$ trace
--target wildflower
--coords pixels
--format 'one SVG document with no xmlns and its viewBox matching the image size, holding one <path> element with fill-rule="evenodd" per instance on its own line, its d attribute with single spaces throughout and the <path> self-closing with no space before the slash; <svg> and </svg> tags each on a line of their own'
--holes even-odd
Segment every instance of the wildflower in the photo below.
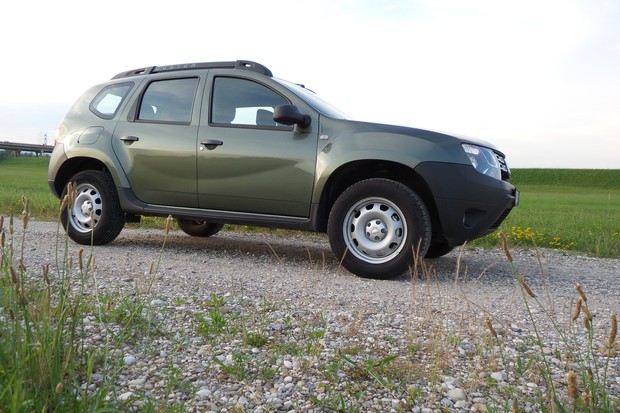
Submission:
<svg viewBox="0 0 620 413">
<path fill-rule="evenodd" d="M 570 398 L 574 400 L 578 397 L 579 393 L 577 385 L 577 377 L 575 373 L 570 371 L 567 375 L 568 389 L 568 394 Z"/>
<path fill-rule="evenodd" d="M 608 347 L 611 349 L 613 347 L 616 340 L 617 332 L 617 318 L 616 314 L 612 314 L 611 317 L 611 329 L 610 334 L 608 340 Z"/>
<path fill-rule="evenodd" d="M 78 262 L 80 271 L 83 271 L 83 248 L 79 248 L 78 253 Z"/>
<path fill-rule="evenodd" d="M 171 215 L 168 215 L 167 220 L 166 218 L 165 230 L 165 234 L 168 235 L 171 228 L 173 219 Z"/>
<path fill-rule="evenodd" d="M 582 397 L 585 406 L 589 406 L 589 402 L 590 400 L 589 395 L 585 392 L 582 393 Z"/>
<path fill-rule="evenodd" d="M 11 279 L 17 291 L 18 289 L 19 291 L 20 284 L 19 280 L 17 276 L 13 266 L 12 267 L 11 265 L 10 270 Z"/>
<path fill-rule="evenodd" d="M 589 330 L 591 326 L 591 319 L 589 319 L 587 315 L 584 315 L 583 319 L 584 325 L 587 331 L 588 330 Z"/>
<path fill-rule="evenodd" d="M 512 412 L 514 413 L 518 413 L 519 411 L 519 407 L 517 400 L 512 400 Z"/>
<path fill-rule="evenodd" d="M 582 286 L 580 284 L 576 284 L 575 288 L 578 293 L 579 293 L 581 297 L 584 302 L 587 302 L 587 299 L 584 291 L 583 290 Z"/>
<path fill-rule="evenodd" d="M 68 194 L 64 196 L 61 202 L 59 210 L 62 211 L 63 211 L 66 206 L 67 208 L 67 206 L 69 202 L 69 196 Z"/>
<path fill-rule="evenodd" d="M 29 218 L 28 219 L 29 212 L 28 214 L 29 206 L 29 201 L 27 197 L 23 196 L 22 197 L 22 202 L 24 206 L 24 208 L 22 212 L 22 228 L 26 230 L 28 222 Z"/>
<path fill-rule="evenodd" d="M 533 298 L 536 298 L 537 296 L 524 281 L 524 276 L 522 275 L 521 274 L 518 278 L 519 283 L 529 296 Z"/>
<path fill-rule="evenodd" d="M 513 261 L 513 259 L 508 249 L 506 235 L 502 232 L 500 232 L 499 235 L 501 238 L 502 242 L 502 246 L 505 254 L 509 262 L 512 263 Z"/>
<path fill-rule="evenodd" d="M 44 264 L 42 267 L 42 269 L 44 280 L 47 286 L 49 287 L 50 285 L 50 280 L 48 275 L 49 273 L 49 264 Z"/>
<path fill-rule="evenodd" d="M 497 333 L 493 327 L 490 319 L 488 318 L 486 318 L 485 321 L 485 323 L 491 334 L 496 338 L 498 337 Z"/>
<path fill-rule="evenodd" d="M 579 316 L 581 312 L 582 304 L 583 302 L 581 298 L 579 298 L 576 305 L 575 311 L 572 317 L 572 322 L 576 321 Z"/>
</svg>

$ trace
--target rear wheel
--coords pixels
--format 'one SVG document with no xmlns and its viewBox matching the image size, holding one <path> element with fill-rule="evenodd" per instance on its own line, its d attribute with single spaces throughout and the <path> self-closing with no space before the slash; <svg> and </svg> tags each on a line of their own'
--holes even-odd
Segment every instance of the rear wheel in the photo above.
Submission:
<svg viewBox="0 0 620 413">
<path fill-rule="evenodd" d="M 76 174 L 69 180 L 74 184 L 75 189 L 69 197 L 70 201 L 61 212 L 61 221 L 71 239 L 80 244 L 87 245 L 102 245 L 111 242 L 120 234 L 125 222 L 114 183 L 110 175 L 102 171 L 86 170 Z M 62 200 L 67 194 L 67 186 L 62 193 Z"/>
<path fill-rule="evenodd" d="M 202 237 L 208 237 L 212 236 L 216 234 L 223 228 L 223 224 L 213 223 L 205 221 L 183 218 L 177 218 L 177 222 L 181 230 L 187 234 L 191 236 Z"/>
<path fill-rule="evenodd" d="M 384 279 L 397 276 L 407 271 L 413 264 L 415 256 L 423 257 L 429 248 L 431 236 L 431 225 L 429 215 L 420 197 L 408 187 L 398 182 L 389 179 L 375 178 L 358 182 L 342 193 L 333 206 L 328 221 L 328 233 L 332 250 L 341 261 L 343 266 L 353 273 L 363 277 Z"/>
</svg>

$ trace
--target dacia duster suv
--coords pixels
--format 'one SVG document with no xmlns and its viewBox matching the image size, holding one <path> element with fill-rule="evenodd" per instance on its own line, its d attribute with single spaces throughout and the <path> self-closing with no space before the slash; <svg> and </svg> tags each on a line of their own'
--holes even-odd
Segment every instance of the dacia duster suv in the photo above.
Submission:
<svg viewBox="0 0 620 413">
<path fill-rule="evenodd" d="M 454 247 L 494 231 L 518 202 L 518 190 L 508 182 L 510 172 L 503 154 L 489 143 L 427 130 L 354 121 L 302 85 L 275 78 L 267 67 L 249 60 L 147 67 L 118 74 L 109 81 L 89 89 L 74 104 L 60 126 L 50 164 L 48 178 L 52 192 L 61 199 L 68 199 L 61 218 L 71 239 L 80 244 L 106 245 L 118 236 L 126 222 L 137 222 L 141 216 L 174 216 L 183 232 L 198 237 L 213 236 L 227 223 L 327 232 L 332 250 L 345 268 L 360 276 L 386 279 L 406 272 L 418 257 L 437 257 L 447 253 Z"/>
</svg>

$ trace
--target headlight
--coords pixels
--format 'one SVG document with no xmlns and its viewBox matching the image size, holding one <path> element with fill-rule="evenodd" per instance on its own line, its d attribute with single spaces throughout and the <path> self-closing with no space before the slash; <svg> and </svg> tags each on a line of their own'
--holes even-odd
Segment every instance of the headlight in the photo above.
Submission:
<svg viewBox="0 0 620 413">
<path fill-rule="evenodd" d="M 462 144 L 463 149 L 468 157 L 473 166 L 478 172 L 497 179 L 501 179 L 501 171 L 499 163 L 493 151 L 487 148 L 469 144 Z"/>
</svg>

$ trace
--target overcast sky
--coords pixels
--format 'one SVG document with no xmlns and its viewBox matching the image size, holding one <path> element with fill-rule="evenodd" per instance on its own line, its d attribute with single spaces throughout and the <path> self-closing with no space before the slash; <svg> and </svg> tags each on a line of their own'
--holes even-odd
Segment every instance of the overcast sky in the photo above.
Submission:
<svg viewBox="0 0 620 413">
<path fill-rule="evenodd" d="M 269 67 L 276 77 L 302 83 L 356 119 L 454 132 L 491 141 L 505 152 L 511 167 L 620 168 L 620 0 L 400 0 L 192 1 L 186 0 L 166 1 L 13 1 L 3 3 L 0 21 L 0 141 L 41 142 L 45 133 L 52 143 L 55 130 L 72 102 L 86 89 L 122 71 L 152 65 L 244 59 L 257 61 Z"/>
</svg>

